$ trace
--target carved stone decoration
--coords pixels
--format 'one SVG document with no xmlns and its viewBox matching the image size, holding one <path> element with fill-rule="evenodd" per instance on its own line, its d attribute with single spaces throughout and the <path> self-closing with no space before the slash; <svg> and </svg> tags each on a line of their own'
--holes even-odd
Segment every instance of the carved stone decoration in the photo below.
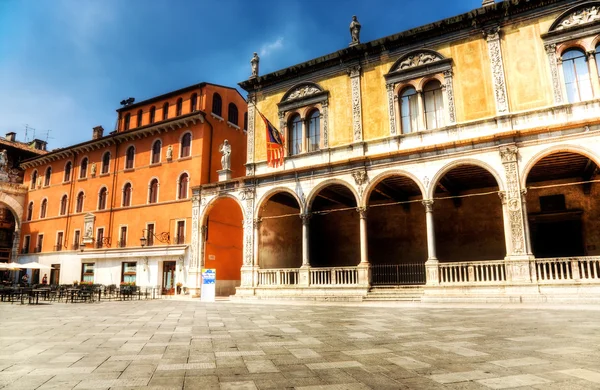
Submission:
<svg viewBox="0 0 600 390">
<path fill-rule="evenodd" d="M 433 212 L 433 208 L 434 200 L 432 199 L 425 199 L 427 200 L 422 200 L 422 204 L 424 205 L 426 213 L 431 213 Z"/>
<path fill-rule="evenodd" d="M 352 176 L 358 188 L 358 193 L 361 198 L 364 190 L 364 185 L 369 182 L 368 174 L 366 170 L 367 169 L 360 169 L 352 172 Z"/>
<path fill-rule="evenodd" d="M 353 16 L 349 28 L 351 36 L 351 41 L 350 46 L 356 45 L 360 43 L 360 35 L 361 25 L 358 21 L 356 16 Z"/>
<path fill-rule="evenodd" d="M 254 226 L 253 210 L 254 204 L 254 197 L 250 198 L 245 198 L 245 208 L 243 226 L 244 246 L 243 261 L 244 265 L 249 266 L 253 265 L 253 248 Z"/>
<path fill-rule="evenodd" d="M 390 130 L 390 135 L 396 135 L 396 130 L 395 109 L 394 88 L 394 84 L 388 83 L 386 86 L 386 91 L 388 103 L 388 110 Z"/>
<path fill-rule="evenodd" d="M 255 51 L 253 54 L 253 56 L 250 62 L 251 64 L 251 77 L 249 78 L 254 78 L 258 77 L 259 73 L 259 62 L 260 60 L 258 55 Z"/>
<path fill-rule="evenodd" d="M 430 180 L 428 176 L 424 176 L 423 180 L 423 184 L 424 184 L 426 190 L 430 189 L 429 188 L 430 182 Z"/>
<path fill-rule="evenodd" d="M 502 54 L 500 42 L 500 31 L 499 27 L 494 27 L 484 31 L 484 35 L 487 41 L 492 73 L 493 85 L 497 114 L 507 113 L 509 111 L 505 78 Z"/>
<path fill-rule="evenodd" d="M 84 217 L 84 226 L 83 243 L 86 244 L 93 243 L 94 239 L 94 229 L 95 215 L 91 213 L 87 213 Z"/>
<path fill-rule="evenodd" d="M 563 104 L 563 99 L 562 88 L 558 66 L 558 60 L 556 54 L 556 44 L 546 44 L 545 47 L 550 67 L 551 74 L 554 99 L 554 104 Z"/>
<path fill-rule="evenodd" d="M 354 137 L 353 138 L 355 142 L 359 142 L 363 140 L 362 123 L 362 109 L 360 83 L 360 66 L 356 65 L 348 69 L 348 73 L 351 79 L 351 91 L 352 111 L 353 133 Z"/>
<path fill-rule="evenodd" d="M 448 70 L 443 72 L 445 84 L 445 90 L 447 101 L 448 106 L 447 110 L 448 114 L 448 120 L 449 124 L 456 124 L 456 118 L 455 101 L 453 91 L 453 72 L 450 70 Z"/>
<path fill-rule="evenodd" d="M 574 12 L 566 17 L 560 20 L 558 24 L 553 30 L 561 30 L 575 26 L 586 24 L 600 19 L 600 7 L 596 6 L 591 6 L 579 10 Z"/>
<path fill-rule="evenodd" d="M 524 221 L 522 209 L 522 202 L 519 182 L 517 162 L 517 146 L 509 146 L 500 148 L 500 156 L 505 169 L 506 179 L 506 187 L 505 196 L 507 207 L 511 238 L 511 255 L 526 255 L 525 236 Z"/>
<path fill-rule="evenodd" d="M 325 101 L 321 104 L 322 108 L 322 115 L 323 119 L 322 123 L 323 135 L 323 145 L 324 149 L 329 147 L 328 126 L 328 101 Z"/>
<path fill-rule="evenodd" d="M 311 95 L 321 92 L 322 92 L 320 89 L 314 86 L 310 85 L 303 85 L 305 86 L 300 86 L 294 90 L 287 96 L 286 101 L 304 98 Z"/>
<path fill-rule="evenodd" d="M 255 119 L 255 109 L 256 99 L 254 95 L 250 95 L 248 99 L 248 118 L 247 141 L 247 157 L 246 161 L 250 166 L 254 161 L 254 149 Z M 249 174 L 247 168 L 247 175 L 251 175 Z M 250 173 L 253 174 L 254 172 Z"/>
<path fill-rule="evenodd" d="M 252 187 L 245 187 L 241 189 L 239 193 L 240 198 L 242 201 L 252 199 L 254 199 L 254 188 Z"/>
<path fill-rule="evenodd" d="M 190 252 L 191 258 L 190 267 L 196 269 L 199 267 L 199 228 L 200 220 L 199 222 L 200 212 L 200 192 L 194 189 L 192 199 L 192 231 Z"/>
<path fill-rule="evenodd" d="M 361 219 L 365 219 L 367 218 L 368 208 L 366 207 L 357 207 L 356 210 L 359 214 L 359 218 Z"/>
<path fill-rule="evenodd" d="M 409 56 L 400 62 L 392 71 L 402 70 L 431 63 L 441 60 L 442 58 L 438 56 L 433 53 L 427 52 L 419 52 Z"/>
</svg>

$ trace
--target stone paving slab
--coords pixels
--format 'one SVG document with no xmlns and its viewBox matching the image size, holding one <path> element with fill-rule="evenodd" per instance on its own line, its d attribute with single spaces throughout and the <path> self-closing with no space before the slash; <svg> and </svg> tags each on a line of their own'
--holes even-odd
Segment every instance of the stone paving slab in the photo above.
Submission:
<svg viewBox="0 0 600 390">
<path fill-rule="evenodd" d="M 600 308 L 564 306 L 488 305 L 392 305 L 386 308 L 375 304 L 306 303 L 239 303 L 223 301 L 209 303 L 187 300 L 158 300 L 77 305 L 54 304 L 37 306 L 0 304 L 0 329 L 11 329 L 11 333 L 0 335 L 0 389 L 210 389 L 451 389 L 560 389 L 579 390 L 600 388 L 600 331 Z"/>
</svg>

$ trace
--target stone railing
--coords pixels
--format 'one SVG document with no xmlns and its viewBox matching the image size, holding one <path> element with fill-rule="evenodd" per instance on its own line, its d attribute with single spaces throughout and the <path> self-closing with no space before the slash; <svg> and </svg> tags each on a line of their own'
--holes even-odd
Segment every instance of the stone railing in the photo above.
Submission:
<svg viewBox="0 0 600 390">
<path fill-rule="evenodd" d="M 354 267 L 333 267 L 329 268 L 310 268 L 310 285 L 355 285 L 359 283 L 358 270 Z"/>
<path fill-rule="evenodd" d="M 298 283 L 298 277 L 299 269 L 259 269 L 258 272 L 258 286 L 274 286 L 297 285 Z"/>
<path fill-rule="evenodd" d="M 538 282 L 539 281 L 579 280 L 593 280 L 600 281 L 600 257 L 575 257 L 571 258 L 547 258 L 535 260 L 535 269 Z"/>
<path fill-rule="evenodd" d="M 505 262 L 501 260 L 499 261 L 487 261 L 467 262 L 445 263 L 439 263 L 439 269 L 440 283 L 445 285 L 459 283 L 489 283 L 506 282 L 506 277 Z"/>
</svg>

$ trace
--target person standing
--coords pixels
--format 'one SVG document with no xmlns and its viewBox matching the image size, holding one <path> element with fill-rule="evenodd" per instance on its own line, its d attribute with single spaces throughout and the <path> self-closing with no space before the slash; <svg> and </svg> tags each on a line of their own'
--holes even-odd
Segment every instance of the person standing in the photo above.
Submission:
<svg viewBox="0 0 600 390">
<path fill-rule="evenodd" d="M 46 275 L 45 273 L 42 279 L 42 285 L 47 285 L 48 283 L 47 273 Z"/>
</svg>

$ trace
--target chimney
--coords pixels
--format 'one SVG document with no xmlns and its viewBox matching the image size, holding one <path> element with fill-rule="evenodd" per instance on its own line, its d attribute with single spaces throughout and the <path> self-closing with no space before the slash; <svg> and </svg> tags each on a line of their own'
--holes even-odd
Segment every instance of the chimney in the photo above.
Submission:
<svg viewBox="0 0 600 390">
<path fill-rule="evenodd" d="M 46 151 L 47 143 L 48 142 L 39 139 L 35 139 L 30 143 L 30 147 L 33 147 L 34 149 L 39 150 Z"/>
<path fill-rule="evenodd" d="M 103 137 L 103 132 L 104 130 L 102 126 L 97 126 L 93 128 L 93 134 L 92 139 L 95 140 L 96 140 Z"/>
<path fill-rule="evenodd" d="M 6 133 L 6 137 L 5 137 L 8 141 L 15 142 L 16 140 L 16 133 L 14 132 L 8 132 L 10 133 Z"/>
</svg>

